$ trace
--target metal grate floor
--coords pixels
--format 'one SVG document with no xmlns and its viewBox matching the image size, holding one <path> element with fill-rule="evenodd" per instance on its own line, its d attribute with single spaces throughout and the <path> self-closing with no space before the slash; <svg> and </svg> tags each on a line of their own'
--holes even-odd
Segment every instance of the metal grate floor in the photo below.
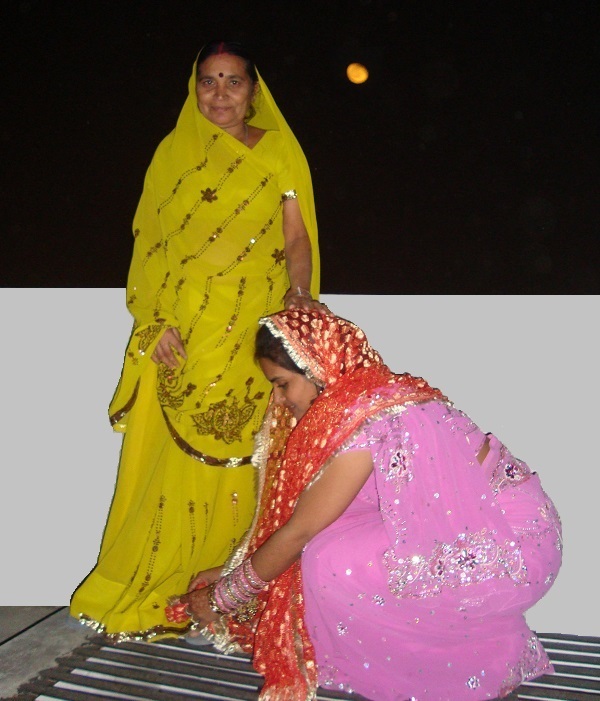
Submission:
<svg viewBox="0 0 600 701">
<path fill-rule="evenodd" d="M 133 701 L 180 701 L 196 699 L 227 701 L 256 701 L 262 678 L 253 670 L 248 658 L 240 656 L 224 656 L 210 647 L 193 647 L 179 640 L 150 644 L 140 643 L 124 643 L 116 646 L 108 645 L 99 636 L 76 649 L 67 657 L 57 661 L 57 666 L 44 671 L 21 687 L 17 695 L 6 701 L 87 701 L 91 699 Z M 556 673 L 524 684 L 509 697 L 513 701 L 598 701 L 600 697 L 600 638 L 542 634 L 540 638 L 556 668 Z M 320 701 L 351 699 L 358 701 L 361 697 L 320 690 L 318 697 Z"/>
</svg>

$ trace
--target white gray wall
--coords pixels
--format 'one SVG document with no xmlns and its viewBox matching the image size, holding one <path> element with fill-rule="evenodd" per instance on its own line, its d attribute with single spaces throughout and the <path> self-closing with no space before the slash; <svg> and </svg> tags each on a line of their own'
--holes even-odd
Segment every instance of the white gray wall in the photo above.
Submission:
<svg viewBox="0 0 600 701">
<path fill-rule="evenodd" d="M 492 431 L 537 472 L 562 516 L 565 544 L 563 568 L 551 592 L 528 614 L 529 624 L 540 632 L 600 635 L 600 608 L 596 594 L 600 571 L 597 545 L 599 500 L 598 458 L 595 453 L 596 405 L 600 392 L 598 322 L 600 309 L 599 296 L 327 296 L 323 298 L 334 312 L 359 324 L 393 370 L 421 375 L 444 392 L 484 430 Z M 131 325 L 121 289 L 1 289 L 2 329 L 0 347 L 2 382 L 0 433 L 0 605 L 67 605 L 71 592 L 94 565 L 114 484 L 121 438 L 108 427 L 107 406 L 117 382 Z"/>
</svg>

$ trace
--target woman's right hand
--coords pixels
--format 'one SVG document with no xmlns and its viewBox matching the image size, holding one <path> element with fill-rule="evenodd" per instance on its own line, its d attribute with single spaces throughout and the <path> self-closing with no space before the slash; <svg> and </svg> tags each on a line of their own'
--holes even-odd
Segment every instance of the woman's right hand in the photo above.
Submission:
<svg viewBox="0 0 600 701">
<path fill-rule="evenodd" d="M 180 333 L 177 328 L 169 327 L 163 334 L 156 347 L 151 359 L 158 364 L 163 363 L 172 369 L 178 368 L 179 362 L 174 353 L 176 353 L 185 360 L 187 357 Z"/>
<path fill-rule="evenodd" d="M 310 291 L 298 287 L 298 288 L 289 289 L 284 298 L 284 303 L 285 309 L 294 309 L 299 308 L 305 310 L 313 310 L 328 313 L 330 313 L 329 308 L 324 304 L 312 298 Z"/>
<path fill-rule="evenodd" d="M 199 588 L 205 587 L 213 583 L 219 579 L 222 571 L 222 567 L 216 567 L 211 569 L 199 572 L 190 582 L 187 591 L 189 593 Z"/>
</svg>

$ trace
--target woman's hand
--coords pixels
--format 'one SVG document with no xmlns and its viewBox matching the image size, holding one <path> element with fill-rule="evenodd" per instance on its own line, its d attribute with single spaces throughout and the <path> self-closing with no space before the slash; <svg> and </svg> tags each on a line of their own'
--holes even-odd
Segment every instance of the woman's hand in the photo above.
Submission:
<svg viewBox="0 0 600 701">
<path fill-rule="evenodd" d="M 217 567 L 202 571 L 192 578 L 188 587 L 186 594 L 170 598 L 169 603 L 165 610 L 167 621 L 180 623 L 186 621 L 191 617 L 194 622 L 199 622 L 203 628 L 209 622 L 218 618 L 210 608 L 207 598 L 207 587 L 219 579 L 223 567 Z"/>
<path fill-rule="evenodd" d="M 152 360 L 158 364 L 163 363 L 172 369 L 178 368 L 179 362 L 174 353 L 176 353 L 185 360 L 187 357 L 180 333 L 177 328 L 171 327 L 166 330 L 159 341 L 152 356 Z"/>
<path fill-rule="evenodd" d="M 204 627 L 210 623 L 219 620 L 219 615 L 213 611 L 210 607 L 208 599 L 208 589 L 206 588 L 196 590 L 183 595 L 179 597 L 179 602 L 185 606 L 191 615 L 192 620 L 201 627 Z"/>
<path fill-rule="evenodd" d="M 222 567 L 216 567 L 211 569 L 202 571 L 200 572 L 192 578 L 188 587 L 187 594 L 197 589 L 203 588 L 213 583 L 219 579 L 222 571 Z"/>
<path fill-rule="evenodd" d="M 286 309 L 291 309 L 298 308 L 308 310 L 313 310 L 325 312 L 329 312 L 328 307 L 313 298 L 308 290 L 299 287 L 297 288 L 290 288 L 284 298 L 284 304 Z"/>
</svg>

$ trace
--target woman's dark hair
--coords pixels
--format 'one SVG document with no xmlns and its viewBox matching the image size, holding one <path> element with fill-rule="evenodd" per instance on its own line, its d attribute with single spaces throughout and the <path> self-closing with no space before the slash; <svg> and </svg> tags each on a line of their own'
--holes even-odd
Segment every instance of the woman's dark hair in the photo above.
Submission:
<svg viewBox="0 0 600 701">
<path fill-rule="evenodd" d="M 274 336 L 266 325 L 261 325 L 256 335 L 255 348 L 255 359 L 258 360 L 265 358 L 282 367 L 298 374 L 305 375 L 305 371 L 298 367 L 291 358 L 285 349 L 282 340 Z"/>
<path fill-rule="evenodd" d="M 254 63 L 248 52 L 239 42 L 225 41 L 209 41 L 200 51 L 196 64 L 196 72 L 205 60 L 211 56 L 223 54 L 228 54 L 237 56 L 243 60 L 245 65 L 246 71 L 248 75 L 253 83 L 258 83 L 258 74 Z"/>
</svg>

